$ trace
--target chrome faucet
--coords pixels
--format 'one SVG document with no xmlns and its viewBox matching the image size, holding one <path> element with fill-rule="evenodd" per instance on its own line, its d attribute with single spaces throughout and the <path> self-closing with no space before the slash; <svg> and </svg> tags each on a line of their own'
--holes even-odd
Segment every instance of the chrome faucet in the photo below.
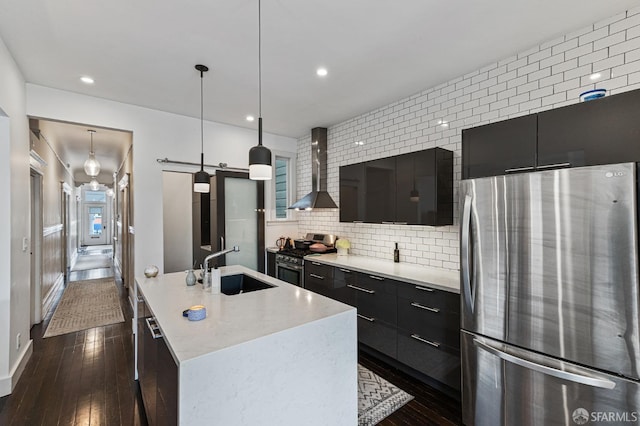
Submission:
<svg viewBox="0 0 640 426">
<path fill-rule="evenodd" d="M 223 255 L 227 254 L 231 252 L 239 252 L 239 247 L 237 246 L 232 247 L 234 248 L 219 251 L 211 254 L 205 257 L 203 264 L 204 269 L 203 284 L 204 288 L 210 287 L 211 271 L 210 273 L 209 262 L 210 260 Z"/>
</svg>

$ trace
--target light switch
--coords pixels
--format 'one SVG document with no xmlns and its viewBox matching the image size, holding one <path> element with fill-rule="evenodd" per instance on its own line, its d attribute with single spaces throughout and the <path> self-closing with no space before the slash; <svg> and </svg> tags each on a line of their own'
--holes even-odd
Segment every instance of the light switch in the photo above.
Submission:
<svg viewBox="0 0 640 426">
<path fill-rule="evenodd" d="M 27 237 L 23 237 L 22 242 L 22 251 L 25 252 L 26 252 L 29 247 L 29 239 Z"/>
</svg>

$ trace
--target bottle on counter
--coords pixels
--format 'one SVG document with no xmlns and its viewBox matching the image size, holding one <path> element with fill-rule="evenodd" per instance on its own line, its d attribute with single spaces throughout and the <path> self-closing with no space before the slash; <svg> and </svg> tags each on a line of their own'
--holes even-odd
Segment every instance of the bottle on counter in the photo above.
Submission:
<svg viewBox="0 0 640 426">
<path fill-rule="evenodd" d="M 395 243 L 394 256 L 393 254 L 394 261 L 395 263 L 399 263 L 399 253 L 398 244 L 397 242 Z"/>
</svg>

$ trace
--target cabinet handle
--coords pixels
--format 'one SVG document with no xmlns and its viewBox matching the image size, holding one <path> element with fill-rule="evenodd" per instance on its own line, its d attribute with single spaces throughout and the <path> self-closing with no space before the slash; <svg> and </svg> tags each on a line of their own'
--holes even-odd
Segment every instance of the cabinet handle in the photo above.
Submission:
<svg viewBox="0 0 640 426">
<path fill-rule="evenodd" d="M 570 167 L 571 167 L 571 163 L 567 162 L 563 163 L 559 163 L 546 165 L 537 166 L 537 169 L 540 170 L 555 168 Z"/>
<path fill-rule="evenodd" d="M 439 308 L 434 308 L 425 306 L 415 302 L 413 302 L 412 301 L 411 306 L 425 310 L 427 310 L 431 312 L 437 313 L 441 312 Z"/>
<path fill-rule="evenodd" d="M 349 284 L 348 283 L 347 287 L 363 292 L 370 294 L 374 294 L 376 292 L 373 290 L 365 289 L 360 287 Z"/>
<path fill-rule="evenodd" d="M 155 321 L 155 318 L 151 317 L 147 318 L 146 319 L 146 323 L 152 335 L 152 338 L 155 339 L 162 338 L 163 336 L 161 332 L 159 331 L 159 327 Z M 153 320 L 153 326 L 151 323 Z"/>
<path fill-rule="evenodd" d="M 369 275 L 370 278 L 380 281 L 384 281 L 385 279 L 385 278 L 372 275 Z"/>
<path fill-rule="evenodd" d="M 313 262 L 312 260 L 311 264 L 317 266 L 321 266 L 322 264 L 317 262 Z"/>
<path fill-rule="evenodd" d="M 416 334 L 412 334 L 411 337 L 412 338 L 419 341 L 430 345 L 434 347 L 439 348 L 440 344 L 439 343 L 430 341 L 422 338 L 418 335 Z"/>
<path fill-rule="evenodd" d="M 391 221 L 382 221 L 382 224 L 395 224 L 395 222 Z"/>
<path fill-rule="evenodd" d="M 352 273 L 352 271 L 345 269 L 339 268 L 340 271 L 347 273 Z"/>
<path fill-rule="evenodd" d="M 407 222 L 393 222 L 394 224 L 399 225 L 406 225 L 409 223 Z"/>
<path fill-rule="evenodd" d="M 427 287 L 415 286 L 415 290 L 416 289 L 429 292 L 434 292 L 434 289 L 429 288 Z"/>
<path fill-rule="evenodd" d="M 524 171 L 533 170 L 536 168 L 532 166 L 528 166 L 526 167 L 521 167 L 515 168 L 505 169 L 505 173 L 510 173 Z"/>
<path fill-rule="evenodd" d="M 370 322 L 374 322 L 375 320 L 374 318 L 363 316 L 365 315 L 357 314 L 358 317 Z"/>
<path fill-rule="evenodd" d="M 324 280 L 325 277 L 321 276 L 311 273 L 310 272 L 310 277 L 316 278 L 317 279 Z"/>
<path fill-rule="evenodd" d="M 362 220 L 356 220 L 352 221 L 352 223 L 364 223 L 364 221 Z"/>
</svg>

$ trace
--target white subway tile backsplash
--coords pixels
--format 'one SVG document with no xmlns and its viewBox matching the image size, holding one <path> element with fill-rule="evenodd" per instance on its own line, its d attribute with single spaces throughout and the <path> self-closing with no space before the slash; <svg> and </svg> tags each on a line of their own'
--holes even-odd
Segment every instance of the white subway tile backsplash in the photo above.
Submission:
<svg viewBox="0 0 640 426">
<path fill-rule="evenodd" d="M 640 7 L 629 12 L 620 14 L 531 48 L 398 101 L 328 128 L 328 189 L 335 201 L 339 202 L 339 166 L 438 146 L 454 151 L 454 178 L 457 185 L 461 175 L 461 129 L 576 103 L 580 92 L 595 87 L 606 88 L 612 94 L 640 87 Z M 458 201 L 456 188 L 454 195 L 454 225 L 438 227 L 339 223 L 339 210 L 298 212 L 299 235 L 309 232 L 331 232 L 352 241 L 351 253 L 392 260 L 394 241 L 399 243 L 402 262 L 453 270 L 459 269 Z M 309 136 L 298 140 L 297 182 L 299 198 L 311 189 L 310 169 L 311 151 Z M 588 78 L 593 71 L 603 75 L 596 83 Z M 443 119 L 450 122 L 446 130 L 437 123 Z M 355 146 L 355 140 L 365 141 L 365 146 Z"/>
</svg>

